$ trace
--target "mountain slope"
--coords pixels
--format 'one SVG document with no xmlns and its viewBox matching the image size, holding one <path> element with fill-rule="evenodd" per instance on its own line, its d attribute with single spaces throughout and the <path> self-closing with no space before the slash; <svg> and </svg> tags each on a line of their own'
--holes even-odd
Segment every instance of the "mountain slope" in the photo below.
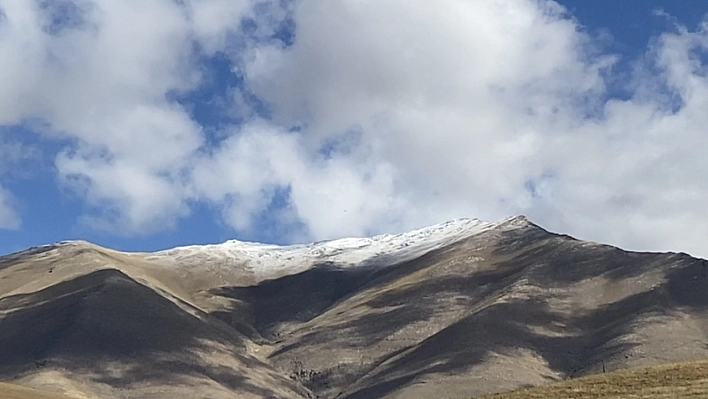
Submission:
<svg viewBox="0 0 708 399">
<path fill-rule="evenodd" d="M 323 398 L 392 398 L 469 397 L 611 370 L 708 357 L 708 262 L 681 254 L 632 253 L 547 232 L 522 217 L 491 223 L 469 220 L 457 220 L 402 235 L 331 241 L 302 246 L 278 247 L 232 241 L 220 245 L 178 248 L 153 254 L 121 253 L 78 241 L 39 248 L 0 258 L 0 380 L 58 392 L 110 398 L 194 397 Z"/>
<path fill-rule="evenodd" d="M 0 398 L 3 399 L 77 399 L 70 397 L 52 393 L 44 392 L 24 387 L 12 384 L 0 383 Z"/>
<path fill-rule="evenodd" d="M 276 394 L 281 397 L 306 397 L 307 393 L 289 380 L 275 373 L 264 363 L 248 353 L 246 339 L 198 310 L 186 311 L 168 299 L 114 269 L 102 269 L 52 286 L 34 293 L 7 296 L 0 300 L 0 311 L 4 316 L 0 325 L 0 334 L 2 366 L 0 373 L 34 385 L 44 384 L 51 378 L 63 389 L 68 385 L 81 392 L 99 396 L 118 396 L 124 390 L 140 397 L 161 397 L 186 394 L 181 385 L 200 386 L 200 391 L 213 397 L 230 397 L 235 389 L 252 394 L 244 397 L 268 397 Z"/>
<path fill-rule="evenodd" d="M 708 398 L 708 361 L 691 362 L 670 364 L 631 370 L 626 370 L 605 374 L 595 375 L 546 386 L 506 393 L 492 395 L 483 399 L 622 399 L 630 397 L 640 399 Z"/>
<path fill-rule="evenodd" d="M 320 390 L 328 397 L 362 398 L 379 397 L 462 397 L 541 383 L 600 371 L 604 362 L 606 368 L 626 368 L 669 361 L 707 357 L 705 312 L 707 301 L 705 262 L 678 254 L 632 254 L 610 247 L 580 242 L 569 237 L 553 235 L 531 224 L 508 230 L 494 230 L 430 253 L 421 258 L 392 269 L 389 274 L 374 281 L 317 318 L 287 333 L 288 338 L 270 359 L 284 370 L 290 365 L 303 363 L 303 368 L 330 377 L 332 387 Z"/>
</svg>

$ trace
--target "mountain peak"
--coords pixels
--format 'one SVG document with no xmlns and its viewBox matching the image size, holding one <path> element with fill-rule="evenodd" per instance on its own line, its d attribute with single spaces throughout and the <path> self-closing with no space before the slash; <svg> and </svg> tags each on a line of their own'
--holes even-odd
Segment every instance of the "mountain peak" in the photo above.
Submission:
<svg viewBox="0 0 708 399">
<path fill-rule="evenodd" d="M 418 257 L 428 252 L 495 229 L 512 229 L 524 226 L 529 223 L 525 217 L 519 216 L 497 222 L 490 222 L 468 218 L 453 219 L 442 223 L 399 234 L 386 234 L 369 237 L 350 237 L 304 244 L 283 246 L 231 240 L 218 244 L 180 247 L 155 253 L 155 258 L 168 258 L 182 265 L 198 265 L 208 261 L 216 261 L 224 263 L 241 263 L 258 275 L 265 276 L 275 274 L 291 274 L 306 270 L 318 264 L 329 264 L 341 267 L 364 266 L 380 266 L 401 263 Z"/>
<path fill-rule="evenodd" d="M 522 227 L 530 225 L 534 225 L 534 223 L 529 220 L 526 215 L 516 215 L 518 216 L 513 216 L 503 220 L 498 224 L 501 225 L 505 225 L 509 226 Z"/>
</svg>

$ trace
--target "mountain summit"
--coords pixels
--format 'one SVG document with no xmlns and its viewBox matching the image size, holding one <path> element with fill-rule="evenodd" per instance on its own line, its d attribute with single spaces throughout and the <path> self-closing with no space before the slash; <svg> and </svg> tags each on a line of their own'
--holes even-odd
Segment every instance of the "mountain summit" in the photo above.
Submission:
<svg viewBox="0 0 708 399">
<path fill-rule="evenodd" d="M 493 223 L 464 218 L 403 234 L 335 240 L 295 246 L 278 246 L 232 241 L 216 245 L 183 247 L 154 253 L 123 253 L 84 242 L 66 242 L 32 249 L 0 258 L 0 381 L 79 398 L 109 399 L 182 397 L 195 398 L 466 398 L 590 374 L 667 362 L 708 358 L 708 262 L 684 254 L 631 252 L 548 232 L 521 216 Z"/>
</svg>

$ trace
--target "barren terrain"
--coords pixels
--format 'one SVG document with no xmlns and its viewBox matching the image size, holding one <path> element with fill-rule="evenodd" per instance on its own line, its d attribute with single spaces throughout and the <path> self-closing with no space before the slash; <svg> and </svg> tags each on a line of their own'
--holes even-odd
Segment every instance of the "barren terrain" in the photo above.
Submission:
<svg viewBox="0 0 708 399">
<path fill-rule="evenodd" d="M 695 362 L 674 363 L 638 369 L 624 370 L 606 374 L 595 375 L 554 384 L 507 393 L 496 394 L 484 397 L 483 399 L 623 399 L 627 398 L 646 399 L 708 398 L 708 361 L 697 361 Z"/>
<path fill-rule="evenodd" d="M 444 236 L 431 244 L 438 231 L 417 235 L 416 241 L 385 241 L 392 249 L 360 259 L 349 249 L 331 244 L 284 250 L 250 247 L 246 250 L 180 249 L 153 254 L 122 253 L 79 241 L 37 248 L 0 258 L 0 381 L 79 398 L 326 398 L 349 399 L 402 398 L 468 398 L 615 370 L 708 358 L 708 262 L 679 253 L 633 253 L 548 232 L 521 217 Z"/>
</svg>

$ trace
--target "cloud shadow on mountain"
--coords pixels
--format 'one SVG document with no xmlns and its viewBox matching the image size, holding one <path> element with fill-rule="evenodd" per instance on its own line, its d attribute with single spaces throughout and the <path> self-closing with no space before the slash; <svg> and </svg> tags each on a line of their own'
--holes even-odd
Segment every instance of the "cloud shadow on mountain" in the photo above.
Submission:
<svg viewBox="0 0 708 399">
<path fill-rule="evenodd" d="M 246 368 L 264 366 L 259 361 L 242 353 L 233 353 L 233 348 L 244 346 L 243 339 L 215 320 L 209 320 L 207 315 L 191 314 L 169 300 L 117 270 L 105 269 L 62 282 L 38 292 L 7 297 L 0 300 L 0 312 L 6 312 L 0 321 L 0 379 L 11 380 L 35 372 L 40 368 L 53 368 L 84 375 L 97 382 L 105 383 L 116 388 L 122 388 L 144 383 L 158 383 L 163 385 L 182 384 L 185 376 L 207 378 L 231 389 L 246 391 L 266 397 L 276 396 L 273 390 L 251 383 L 251 378 L 243 373 L 217 364 L 207 363 L 198 354 L 211 352 L 214 345 L 225 345 Z M 120 365 L 120 370 L 116 371 L 114 365 Z"/>
</svg>

